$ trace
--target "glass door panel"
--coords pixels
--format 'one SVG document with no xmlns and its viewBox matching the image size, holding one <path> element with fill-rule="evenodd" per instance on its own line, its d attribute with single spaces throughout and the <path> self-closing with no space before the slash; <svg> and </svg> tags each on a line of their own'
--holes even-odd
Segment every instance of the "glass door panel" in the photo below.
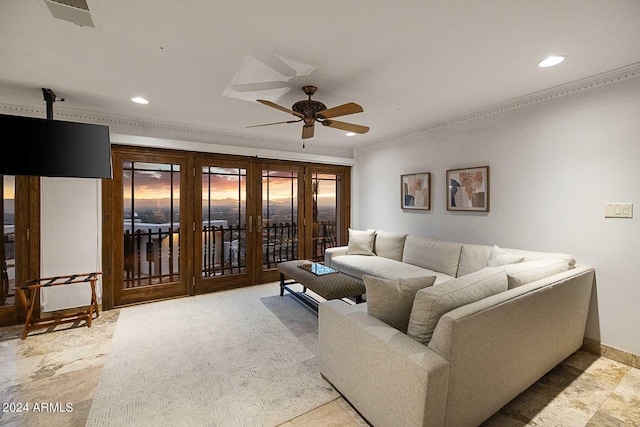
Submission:
<svg viewBox="0 0 640 427">
<path fill-rule="evenodd" d="M 0 210 L 2 214 L 0 222 L 3 232 L 0 248 L 0 326 L 11 325 L 15 324 L 17 320 L 23 321 L 26 314 L 21 304 L 17 301 L 15 287 L 34 277 L 38 277 L 40 266 L 39 242 L 40 238 L 39 216 L 40 184 L 39 177 L 0 175 Z M 39 301 L 36 301 L 35 311 L 39 311 Z M 34 215 L 37 210 L 39 215 Z"/>
<path fill-rule="evenodd" d="M 196 292 L 200 293 L 222 288 L 250 284 L 252 255 L 250 251 L 252 226 L 249 222 L 248 207 L 247 193 L 249 165 L 242 162 L 206 160 L 196 161 L 196 171 L 200 173 L 200 178 L 195 181 L 201 185 L 195 191 L 196 196 L 194 212 L 195 224 L 196 271 L 199 272 L 196 281 Z"/>
<path fill-rule="evenodd" d="M 121 285 L 115 287 L 114 297 L 116 305 L 175 296 L 186 295 L 188 279 L 183 272 L 184 261 L 182 255 L 185 225 L 181 219 L 184 201 L 182 195 L 184 169 L 179 160 L 150 162 L 125 159 L 119 164 L 122 193 L 122 230 L 123 242 L 122 251 L 123 257 Z"/>
<path fill-rule="evenodd" d="M 2 193 L 3 195 L 0 206 L 3 213 L 2 221 L 3 235 L 3 243 L 0 247 L 0 266 L 2 267 L 0 281 L 0 306 L 15 306 L 15 295 L 16 273 L 15 262 L 16 258 L 15 253 L 15 176 L 0 175 L 2 183 Z"/>
<path fill-rule="evenodd" d="M 258 283 L 275 280 L 278 276 L 276 268 L 279 262 L 298 259 L 303 247 L 303 241 L 299 238 L 305 234 L 300 234 L 303 229 L 301 222 L 303 215 L 302 201 L 299 196 L 302 192 L 302 173 L 301 168 L 295 167 L 287 168 L 280 165 L 263 164 L 261 171 L 261 202 L 259 207 L 258 220 L 260 230 L 261 260 Z"/>
<path fill-rule="evenodd" d="M 202 231 L 203 235 L 202 256 L 203 260 L 202 277 L 211 277 L 229 274 L 245 273 L 247 270 L 246 263 L 246 178 L 247 172 L 245 168 L 224 168 L 205 166 L 202 171 Z"/>
<path fill-rule="evenodd" d="M 341 211 L 341 175 L 337 174 L 319 173 L 312 173 L 312 260 L 319 262 L 324 261 L 324 253 L 325 249 L 341 245 L 341 223 L 339 215 Z"/>
</svg>

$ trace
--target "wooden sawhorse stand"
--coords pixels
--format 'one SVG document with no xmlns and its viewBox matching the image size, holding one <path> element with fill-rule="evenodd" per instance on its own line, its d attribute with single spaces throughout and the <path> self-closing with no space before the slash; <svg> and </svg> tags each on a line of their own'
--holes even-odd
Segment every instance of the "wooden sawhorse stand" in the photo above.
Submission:
<svg viewBox="0 0 640 427">
<path fill-rule="evenodd" d="M 87 321 L 87 327 L 91 327 L 94 312 L 96 318 L 99 317 L 99 310 L 95 288 L 95 285 L 101 272 L 94 272 L 92 273 L 87 273 L 36 279 L 30 281 L 24 285 L 16 288 L 16 293 L 26 313 L 25 325 L 22 336 L 22 340 L 26 339 L 28 332 L 34 329 L 45 328 L 65 323 L 71 323 L 83 320 Z M 44 319 L 40 318 L 39 314 L 34 314 L 35 303 L 40 298 L 40 288 L 45 287 L 82 283 L 89 282 L 91 287 L 91 298 L 89 309 L 54 317 Z"/>
</svg>

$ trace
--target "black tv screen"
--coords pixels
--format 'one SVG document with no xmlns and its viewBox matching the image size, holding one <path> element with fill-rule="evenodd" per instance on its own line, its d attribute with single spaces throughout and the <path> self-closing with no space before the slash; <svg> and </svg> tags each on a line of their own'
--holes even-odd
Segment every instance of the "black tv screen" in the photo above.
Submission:
<svg viewBox="0 0 640 427">
<path fill-rule="evenodd" d="M 22 175 L 56 177 L 98 178 L 112 178 L 111 148 L 108 126 L 8 115 L 0 115 L 0 133 L 2 137 L 2 154 L 0 154 L 0 175 Z"/>
</svg>

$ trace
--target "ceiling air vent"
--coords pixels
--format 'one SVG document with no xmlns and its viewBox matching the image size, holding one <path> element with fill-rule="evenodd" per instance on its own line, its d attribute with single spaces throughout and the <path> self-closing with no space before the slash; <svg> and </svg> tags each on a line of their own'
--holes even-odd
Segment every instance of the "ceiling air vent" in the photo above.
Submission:
<svg viewBox="0 0 640 427">
<path fill-rule="evenodd" d="M 82 26 L 95 27 L 94 23 L 89 10 L 86 0 L 44 0 L 52 15 L 55 18 L 67 21 Z"/>
</svg>

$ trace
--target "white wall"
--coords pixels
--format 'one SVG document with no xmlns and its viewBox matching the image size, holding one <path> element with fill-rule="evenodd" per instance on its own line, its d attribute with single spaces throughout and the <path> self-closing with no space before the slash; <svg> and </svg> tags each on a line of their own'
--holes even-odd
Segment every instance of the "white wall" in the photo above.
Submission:
<svg viewBox="0 0 640 427">
<path fill-rule="evenodd" d="M 101 271 L 101 181 L 97 179 L 57 178 L 41 178 L 41 277 L 52 277 Z M 89 283 L 71 284 L 42 289 L 41 300 L 43 312 L 89 305 L 91 296 Z M 101 285 L 102 281 L 100 276 L 97 287 L 98 301 L 101 302 Z"/>
<path fill-rule="evenodd" d="M 627 80 L 451 126 L 413 137 L 357 149 L 354 173 L 353 228 L 374 228 L 412 233 L 450 240 L 535 250 L 563 252 L 574 255 L 578 262 L 595 266 L 597 285 L 587 329 L 587 337 L 635 354 L 640 353 L 640 78 Z M 490 213 L 454 213 L 446 211 L 445 194 L 445 170 L 450 169 L 490 165 Z M 432 211 L 402 211 L 400 207 L 400 175 L 415 172 L 432 172 Z M 604 205 L 608 202 L 629 202 L 635 204 L 635 217 L 631 219 L 604 219 Z"/>
</svg>

